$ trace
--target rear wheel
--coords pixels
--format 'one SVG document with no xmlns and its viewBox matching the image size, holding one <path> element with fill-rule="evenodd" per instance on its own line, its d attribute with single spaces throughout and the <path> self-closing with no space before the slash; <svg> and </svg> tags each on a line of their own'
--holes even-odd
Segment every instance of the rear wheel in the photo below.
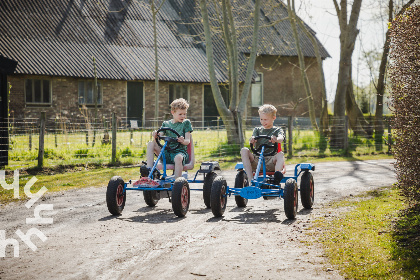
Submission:
<svg viewBox="0 0 420 280">
<path fill-rule="evenodd" d="M 112 177 L 108 184 L 106 195 L 106 199 L 107 205 L 109 212 L 113 215 L 121 215 L 122 212 L 124 208 L 126 200 L 126 195 L 124 191 L 124 183 L 123 179 L 119 176 L 115 176 L 113 177 Z"/>
<path fill-rule="evenodd" d="M 158 192 L 156 191 L 143 191 L 143 195 L 145 203 L 149 206 L 152 207 L 156 206 L 160 198 L 160 196 Z"/>
<path fill-rule="evenodd" d="M 284 190 L 284 210 L 287 218 L 290 219 L 295 219 L 296 215 L 297 215 L 298 201 L 298 189 L 296 181 L 292 178 L 289 178 L 286 182 Z"/>
<path fill-rule="evenodd" d="M 215 172 L 209 172 L 205 177 L 203 187 L 203 196 L 204 202 L 207 208 L 210 208 L 211 206 L 211 191 L 213 182 L 217 175 Z"/>
<path fill-rule="evenodd" d="M 301 178 L 300 189 L 300 195 L 302 204 L 305 209 L 311 209 L 313 205 L 314 201 L 314 182 L 312 173 L 308 171 L 305 171 Z"/>
<path fill-rule="evenodd" d="M 227 185 L 226 181 L 223 177 L 219 176 L 214 179 L 212 187 L 211 198 L 211 207 L 213 214 L 215 217 L 219 217 L 223 216 L 224 213 L 226 208 L 227 198 L 226 192 L 227 190 Z"/>
<path fill-rule="evenodd" d="M 248 180 L 247 175 L 244 170 L 240 170 L 237 174 L 235 180 L 235 188 L 243 188 L 248 186 Z M 248 199 L 244 198 L 240 196 L 235 196 L 235 200 L 238 207 L 246 207 L 247 205 Z"/>
<path fill-rule="evenodd" d="M 189 208 L 190 198 L 190 192 L 189 185 L 187 179 L 183 178 L 184 177 L 180 177 L 175 180 L 173 187 L 172 194 L 172 207 L 174 212 L 176 216 L 180 217 L 184 217 L 187 213 Z"/>
</svg>

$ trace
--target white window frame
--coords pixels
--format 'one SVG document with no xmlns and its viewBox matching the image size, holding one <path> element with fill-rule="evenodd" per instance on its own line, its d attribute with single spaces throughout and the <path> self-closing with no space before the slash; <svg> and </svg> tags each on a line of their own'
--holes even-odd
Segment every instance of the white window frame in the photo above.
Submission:
<svg viewBox="0 0 420 280">
<path fill-rule="evenodd" d="M 180 86 L 186 86 L 187 88 L 187 96 L 186 100 L 189 102 L 190 98 L 190 85 L 188 84 L 174 83 L 170 83 L 168 87 L 168 104 L 171 104 L 171 86 L 175 86 L 173 87 Z M 173 100 L 180 98 L 180 96 L 175 96 Z M 184 98 L 185 99 L 184 97 L 181 98 Z"/>
<path fill-rule="evenodd" d="M 88 98 L 86 98 L 86 94 L 88 87 L 88 83 L 92 83 L 92 99 L 94 99 L 93 93 L 94 81 L 95 80 L 78 80 L 77 86 L 78 92 L 78 103 L 81 107 L 82 105 L 89 106 L 95 106 L 95 102 L 96 101 L 92 100 L 92 103 L 87 103 L 84 101 Z M 103 85 L 102 81 L 97 81 L 98 85 L 98 94 L 100 99 L 98 100 L 97 105 L 100 106 L 103 104 Z M 80 84 L 81 83 L 83 83 L 84 89 L 84 93 L 83 99 L 81 99 Z"/>
<path fill-rule="evenodd" d="M 51 105 L 52 103 L 52 80 L 50 79 L 37 79 L 32 78 L 28 79 L 24 79 L 24 88 L 25 104 L 30 105 Z M 41 101 L 36 103 L 35 99 L 35 81 L 40 81 L 41 83 Z M 43 90 L 44 92 L 44 81 L 48 81 L 49 83 L 49 87 L 48 91 L 49 95 L 49 100 L 50 101 L 46 102 L 43 101 L 44 97 Z M 27 85 L 26 85 L 28 80 L 32 81 L 31 82 L 32 100 L 33 101 L 27 101 Z"/>
<path fill-rule="evenodd" d="M 264 90 L 263 73 L 259 72 L 258 73 L 259 81 L 256 79 L 255 83 L 252 84 L 251 89 L 251 106 L 254 107 L 259 107 L 263 105 L 264 103 Z M 261 102 L 259 103 L 256 102 L 254 96 L 255 93 L 257 89 L 257 86 L 261 87 L 260 88 L 260 98 Z"/>
</svg>

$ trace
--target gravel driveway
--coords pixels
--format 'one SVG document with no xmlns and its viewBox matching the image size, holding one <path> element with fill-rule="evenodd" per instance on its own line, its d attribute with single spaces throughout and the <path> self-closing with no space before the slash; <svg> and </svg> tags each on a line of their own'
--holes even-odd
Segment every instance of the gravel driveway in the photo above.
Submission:
<svg viewBox="0 0 420 280">
<path fill-rule="evenodd" d="M 211 210 L 205 208 L 201 192 L 192 191 L 190 209 L 185 218 L 176 218 L 167 199 L 162 199 L 155 208 L 147 207 L 140 192 L 130 191 L 127 196 L 126 206 L 122 215 L 118 217 L 110 216 L 105 203 L 106 184 L 110 178 L 104 178 L 104 185 L 48 195 L 28 209 L 23 202 L 14 203 L 0 209 L 0 230 L 5 230 L 6 238 L 16 239 L 19 244 L 19 257 L 13 258 L 13 246 L 7 246 L 6 257 L 0 258 L 0 279 L 342 279 L 338 272 L 330 269 L 320 246 L 312 242 L 305 231 L 314 219 L 326 214 L 326 208 L 333 201 L 383 186 L 389 186 L 396 182 L 392 160 L 318 163 L 314 172 L 315 190 L 315 202 L 313 210 L 304 210 L 300 204 L 297 220 L 287 220 L 284 214 L 282 200 L 250 200 L 246 208 L 237 208 L 233 197 L 229 198 L 224 218 L 214 218 Z M 34 217 L 34 207 L 44 204 L 53 204 L 54 211 L 41 212 L 41 216 L 53 218 L 53 224 L 26 224 L 26 218 Z M 15 233 L 20 229 L 24 234 L 31 228 L 36 228 L 47 238 L 44 242 L 34 235 L 31 240 L 38 248 L 33 252 Z M 233 185 L 235 174 L 234 170 L 222 171 L 229 186 Z M 288 174 L 292 174 L 294 166 L 287 166 Z M 191 185 L 194 189 L 200 185 Z"/>
</svg>

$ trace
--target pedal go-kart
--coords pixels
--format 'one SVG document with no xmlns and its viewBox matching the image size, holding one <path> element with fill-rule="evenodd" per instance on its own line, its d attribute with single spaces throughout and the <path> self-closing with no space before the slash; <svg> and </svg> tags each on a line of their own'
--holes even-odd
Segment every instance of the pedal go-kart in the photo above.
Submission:
<svg viewBox="0 0 420 280">
<path fill-rule="evenodd" d="M 143 191 L 144 200 L 147 205 L 152 207 L 156 205 L 161 198 L 168 198 L 172 204 L 172 208 L 176 216 L 183 217 L 187 214 L 190 202 L 190 190 L 203 191 L 203 197 L 206 207 L 210 208 L 210 197 L 213 181 L 217 175 L 214 170 L 220 170 L 218 162 L 203 162 L 192 180 L 188 180 L 187 170 L 194 169 L 194 147 L 191 135 L 190 143 L 187 147 L 187 151 L 189 155 L 189 162 L 184 165 L 182 177 L 174 179 L 174 175 L 167 175 L 167 170 L 174 170 L 174 164 L 166 164 L 164 150 L 169 150 L 178 148 L 180 144 L 177 139 L 172 137 L 159 135 L 159 133 L 169 130 L 179 137 L 178 132 L 170 128 L 162 128 L 157 131 L 156 143 L 161 147 L 161 151 L 147 177 L 143 177 L 138 180 L 130 180 L 126 182 L 119 176 L 112 177 L 108 184 L 106 196 L 107 205 L 109 212 L 113 215 L 120 215 L 124 208 L 126 200 L 126 195 L 128 190 Z M 189 183 L 203 183 L 203 188 L 197 189 L 190 189 Z M 198 180 L 197 177 L 199 173 L 203 174 L 204 180 Z M 168 144 L 174 142 L 178 144 L 172 148 Z M 164 144 L 160 143 L 164 140 Z"/>
<path fill-rule="evenodd" d="M 266 169 L 264 156 L 270 156 L 275 154 L 279 149 L 278 143 L 273 144 L 266 144 L 260 145 L 256 150 L 251 143 L 250 147 L 254 154 L 259 155 L 259 160 L 255 174 L 248 187 L 248 179 L 242 163 L 238 163 L 235 167 L 237 171 L 234 188 L 228 187 L 226 181 L 222 176 L 218 176 L 214 179 L 211 192 L 211 207 L 214 217 L 220 217 L 224 215 L 228 196 L 234 195 L 236 203 L 238 207 L 246 207 L 248 199 L 256 199 L 262 197 L 266 199 L 279 197 L 284 199 L 284 211 L 288 219 L 295 219 L 298 207 L 298 191 L 300 191 L 301 201 L 304 208 L 311 209 L 314 202 L 314 180 L 311 171 L 315 171 L 315 165 L 308 163 L 301 163 L 296 165 L 294 171 L 294 176 L 287 176 L 283 177 L 278 185 L 274 184 L 274 172 L 267 172 Z M 257 140 L 261 138 L 271 139 L 271 137 L 265 135 L 261 135 L 254 138 Z M 264 151 L 269 147 L 274 147 L 273 152 L 269 154 Z M 298 189 L 297 181 L 301 173 L 300 189 Z M 284 189 L 281 185 L 284 184 Z"/>
</svg>

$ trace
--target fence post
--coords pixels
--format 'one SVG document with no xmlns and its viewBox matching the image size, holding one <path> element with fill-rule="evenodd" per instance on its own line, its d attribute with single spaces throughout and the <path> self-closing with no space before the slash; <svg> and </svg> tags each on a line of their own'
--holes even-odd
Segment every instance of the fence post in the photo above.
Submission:
<svg viewBox="0 0 420 280">
<path fill-rule="evenodd" d="M 390 121 L 388 121 L 388 154 L 391 154 L 391 139 L 392 141 L 391 134 L 391 128 Z"/>
<path fill-rule="evenodd" d="M 292 144 L 293 134 L 292 135 L 293 128 L 293 118 L 292 116 L 288 116 L 288 158 L 294 157 L 293 156 Z"/>
<path fill-rule="evenodd" d="M 349 144 L 348 137 L 348 131 L 349 123 L 348 125 L 349 120 L 347 115 L 346 114 L 344 121 L 344 149 L 345 153 L 348 153 Z"/>
<path fill-rule="evenodd" d="M 116 116 L 115 112 L 113 112 L 112 115 L 112 158 L 111 162 L 114 163 L 116 162 L 116 144 L 117 138 L 116 140 L 117 134 Z"/>
<path fill-rule="evenodd" d="M 32 146 L 32 128 L 30 128 L 29 131 L 29 149 L 31 152 Z"/>
<path fill-rule="evenodd" d="M 46 112 L 44 111 L 45 112 L 41 112 L 40 122 L 39 141 L 38 160 L 38 167 L 41 168 L 43 167 L 44 149 L 44 140 L 45 128 Z"/>
</svg>

